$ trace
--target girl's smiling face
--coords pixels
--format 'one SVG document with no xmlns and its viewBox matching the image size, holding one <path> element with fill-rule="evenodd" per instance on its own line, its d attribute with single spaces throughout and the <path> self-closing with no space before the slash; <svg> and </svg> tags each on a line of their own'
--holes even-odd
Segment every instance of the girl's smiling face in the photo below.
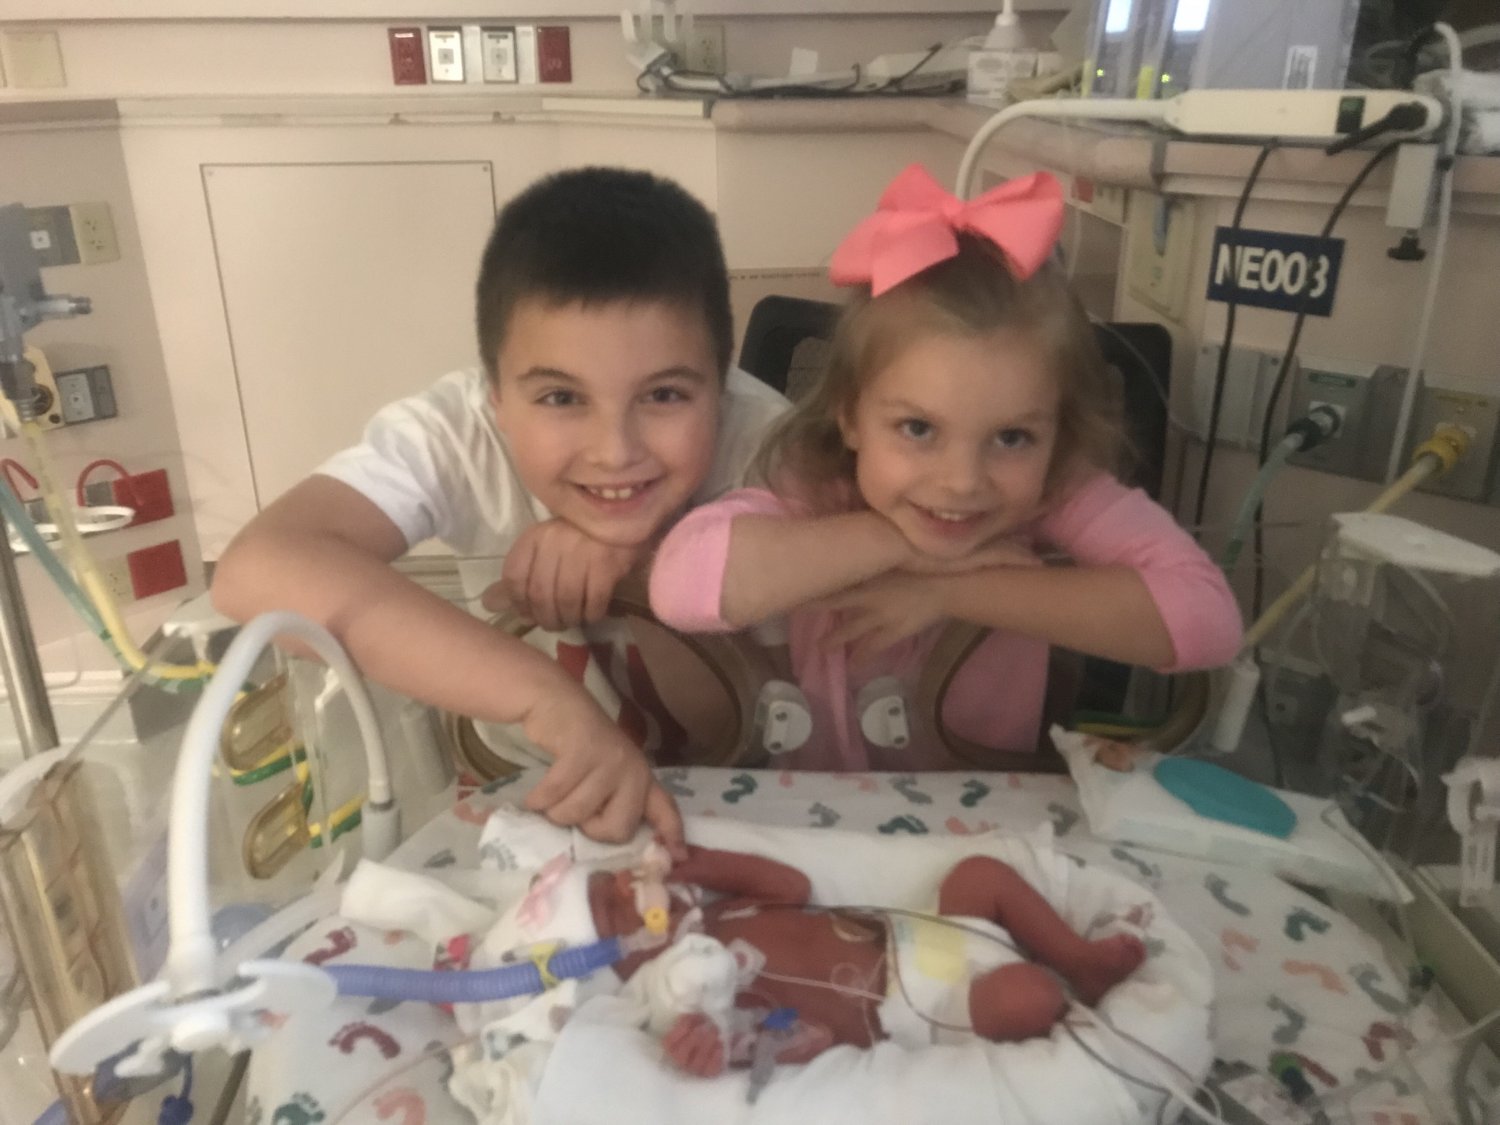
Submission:
<svg viewBox="0 0 1500 1125">
<path fill-rule="evenodd" d="M 1023 331 L 1000 329 L 979 335 L 927 331 L 917 336 L 866 382 L 853 408 L 840 422 L 845 444 L 854 452 L 856 484 L 866 504 L 895 523 L 917 551 L 953 560 L 1013 531 L 1040 514 L 1058 431 L 1059 390 L 1044 353 Z"/>
</svg>

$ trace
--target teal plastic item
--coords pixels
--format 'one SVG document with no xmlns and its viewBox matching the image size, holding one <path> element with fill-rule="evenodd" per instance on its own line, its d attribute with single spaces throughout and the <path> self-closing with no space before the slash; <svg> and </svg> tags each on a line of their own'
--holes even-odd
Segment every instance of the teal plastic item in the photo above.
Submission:
<svg viewBox="0 0 1500 1125">
<path fill-rule="evenodd" d="M 1290 835 L 1297 823 L 1296 813 L 1273 790 L 1211 763 L 1192 759 L 1170 757 L 1161 759 L 1154 768 L 1154 777 L 1167 792 L 1187 803 L 1199 815 L 1284 839 Z"/>
</svg>

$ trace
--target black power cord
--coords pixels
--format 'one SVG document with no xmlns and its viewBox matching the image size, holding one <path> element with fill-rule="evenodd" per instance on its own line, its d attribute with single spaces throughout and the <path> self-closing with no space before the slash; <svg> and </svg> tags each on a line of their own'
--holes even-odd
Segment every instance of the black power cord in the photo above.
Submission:
<svg viewBox="0 0 1500 1125">
<path fill-rule="evenodd" d="M 1308 286 L 1300 302 L 1289 338 L 1263 416 L 1258 449 L 1258 464 L 1265 465 L 1272 445 L 1272 431 L 1277 407 L 1289 373 L 1294 362 L 1311 301 L 1312 289 Z M 1379 165 L 1392 156 L 1405 140 L 1389 141 L 1372 155 L 1348 184 L 1330 212 L 1318 237 L 1325 239 L 1329 237 L 1354 195 Z M 1264 543 L 1264 500 L 1255 515 L 1254 530 L 1255 559 L 1252 613 L 1256 618 L 1260 615 L 1264 591 Z"/>
<path fill-rule="evenodd" d="M 1225 325 L 1214 379 L 1205 445 L 1193 515 L 1193 527 L 1200 536 L 1205 511 L 1209 480 L 1217 442 L 1222 410 L 1222 400 L 1227 378 L 1227 368 L 1235 330 L 1237 306 L 1237 286 L 1231 285 L 1226 306 Z M 1236 271 L 1238 263 L 1238 235 L 1251 194 L 1267 159 L 1280 143 L 1274 138 L 1262 145 L 1244 183 L 1233 214 L 1228 242 L 1231 258 L 1231 272 Z"/>
</svg>

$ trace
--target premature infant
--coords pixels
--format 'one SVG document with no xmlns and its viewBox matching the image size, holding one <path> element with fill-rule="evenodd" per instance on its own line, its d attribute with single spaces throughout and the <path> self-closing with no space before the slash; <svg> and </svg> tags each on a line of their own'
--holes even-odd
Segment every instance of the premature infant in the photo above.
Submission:
<svg viewBox="0 0 1500 1125">
<path fill-rule="evenodd" d="M 804 873 L 774 860 L 738 853 L 690 847 L 688 857 L 672 866 L 669 881 L 723 896 L 703 905 L 701 931 L 726 947 L 749 946 L 765 958 L 752 979 L 741 987 L 733 1003 L 742 1011 L 796 1010 L 797 1030 L 774 1055 L 777 1063 L 801 1063 L 836 1044 L 866 1047 L 887 1037 L 914 1046 L 973 1033 L 996 1042 L 1046 1035 L 1065 1013 L 1071 995 L 1090 1006 L 1143 963 L 1143 942 L 1124 933 L 1089 941 L 1075 933 L 1049 903 L 1007 864 L 981 855 L 963 859 L 946 874 L 939 892 L 939 919 L 899 913 L 809 907 L 810 884 Z M 746 1059 L 713 1013 L 688 1012 L 678 1016 L 662 1040 L 668 1056 L 684 1071 L 709 1078 Z M 588 884 L 589 907 L 600 938 L 636 934 L 644 923 L 634 872 L 592 874 Z M 628 980 L 661 950 L 634 954 L 615 966 L 621 977 Z M 666 926 L 674 934 L 692 906 L 673 894 Z M 1016 961 L 1001 927 L 1031 961 Z"/>
</svg>

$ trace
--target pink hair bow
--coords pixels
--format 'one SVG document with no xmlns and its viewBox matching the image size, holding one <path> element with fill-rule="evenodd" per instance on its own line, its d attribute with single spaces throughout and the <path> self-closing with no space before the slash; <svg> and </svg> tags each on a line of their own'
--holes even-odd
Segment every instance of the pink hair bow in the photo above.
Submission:
<svg viewBox="0 0 1500 1125">
<path fill-rule="evenodd" d="M 830 279 L 837 285 L 869 284 L 875 296 L 958 253 L 957 233 L 971 233 L 989 240 L 1004 252 L 1016 277 L 1025 280 L 1045 262 L 1057 239 L 1065 216 L 1062 187 L 1054 176 L 1041 172 L 1008 181 L 966 203 L 947 192 L 921 165 L 913 164 L 904 169 L 883 192 L 875 213 L 856 226 L 835 251 L 830 266 Z"/>
</svg>

